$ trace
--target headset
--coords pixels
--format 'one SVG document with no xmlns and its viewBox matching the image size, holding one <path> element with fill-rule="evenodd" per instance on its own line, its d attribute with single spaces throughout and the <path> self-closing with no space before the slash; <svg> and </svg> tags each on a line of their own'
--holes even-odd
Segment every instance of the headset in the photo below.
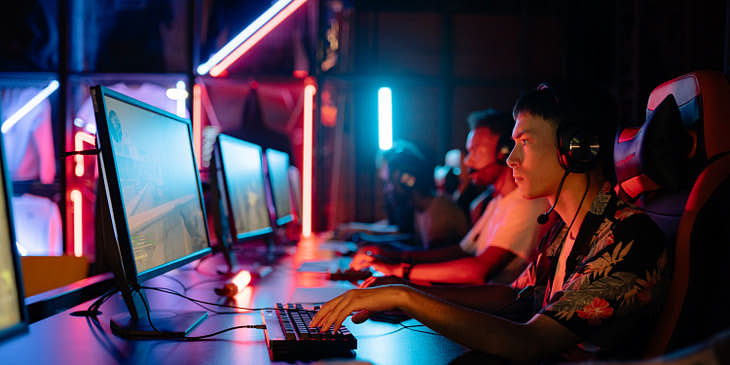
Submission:
<svg viewBox="0 0 730 365">
<path fill-rule="evenodd" d="M 569 113 L 561 113 L 560 119 L 562 119 L 557 131 L 557 152 L 560 165 L 565 171 L 558 188 L 556 199 L 548 211 L 539 215 L 536 221 L 540 224 L 545 224 L 557 204 L 565 179 L 569 173 L 586 173 L 592 169 L 597 165 L 600 146 L 598 135 L 580 126 Z M 546 83 L 541 83 L 537 88 L 538 91 L 549 91 L 559 109 L 565 109 L 564 105 L 560 105 L 560 100 L 555 89 Z M 588 189 L 588 184 L 583 196 L 584 199 Z M 587 185 L 591 180 L 587 177 Z M 581 206 L 584 200 L 581 199 Z"/>
<path fill-rule="evenodd" d="M 598 156 L 600 149 L 600 145 L 598 136 L 592 132 L 580 127 L 568 114 L 561 117 L 568 120 L 563 120 L 557 131 L 557 150 L 559 163 L 564 170 L 574 173 L 581 173 L 589 171 L 595 167 L 598 162 Z M 546 83 L 541 83 L 536 89 L 540 91 L 549 91 L 552 95 L 557 105 L 561 106 L 560 102 L 555 89 Z"/>
<path fill-rule="evenodd" d="M 404 191 L 409 192 L 421 187 L 419 184 L 424 184 L 424 173 L 419 170 L 425 168 L 425 162 L 422 157 L 406 149 L 398 148 L 391 152 L 391 153 L 386 159 L 391 174 L 396 171 L 398 172 L 394 182 L 398 184 Z"/>
<path fill-rule="evenodd" d="M 511 138 L 511 136 L 505 135 L 500 135 L 496 148 L 495 154 L 497 162 L 505 166 L 507 165 L 507 160 L 514 146 L 514 142 Z"/>
</svg>

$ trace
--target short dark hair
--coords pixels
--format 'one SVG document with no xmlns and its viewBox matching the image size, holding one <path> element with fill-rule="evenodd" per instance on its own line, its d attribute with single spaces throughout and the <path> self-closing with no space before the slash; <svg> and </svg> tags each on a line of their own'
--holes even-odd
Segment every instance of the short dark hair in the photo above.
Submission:
<svg viewBox="0 0 730 365">
<path fill-rule="evenodd" d="M 393 148 L 383 152 L 379 159 L 386 162 L 390 173 L 397 171 L 401 173 L 407 173 L 415 178 L 415 182 L 414 189 L 424 194 L 428 194 L 433 190 L 435 185 L 433 175 L 434 166 L 430 165 L 419 148 L 414 143 L 404 140 L 398 140 L 393 143 Z"/>
<path fill-rule="evenodd" d="M 474 130 L 483 127 L 489 128 L 494 134 L 500 137 L 510 137 L 514 126 L 514 120 L 510 114 L 508 113 L 491 108 L 484 110 L 480 110 L 472 112 L 467 116 L 467 120 L 470 130 Z"/>
<path fill-rule="evenodd" d="M 612 95 L 605 90 L 596 86 L 581 82 L 559 82 L 549 84 L 541 84 L 541 87 L 524 92 L 517 100 L 514 106 L 512 115 L 516 119 L 521 112 L 526 112 L 542 118 L 552 123 L 559 127 L 565 124 L 573 124 L 597 136 L 601 147 L 598 156 L 605 178 L 615 184 L 615 177 L 613 155 L 613 146 L 618 127 L 616 104 Z"/>
</svg>

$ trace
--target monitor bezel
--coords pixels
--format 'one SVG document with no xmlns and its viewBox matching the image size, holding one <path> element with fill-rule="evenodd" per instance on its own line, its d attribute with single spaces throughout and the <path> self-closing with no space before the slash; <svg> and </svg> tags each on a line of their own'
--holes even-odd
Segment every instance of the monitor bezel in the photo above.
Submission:
<svg viewBox="0 0 730 365">
<path fill-rule="evenodd" d="M 101 151 L 99 155 L 102 169 L 100 176 L 104 183 L 111 216 L 111 222 L 120 256 L 122 260 L 122 267 L 124 278 L 128 283 L 137 284 L 194 261 L 211 253 L 210 238 L 207 225 L 204 198 L 198 167 L 194 155 L 191 125 L 190 121 L 151 105 L 112 90 L 103 86 L 91 86 L 91 93 L 97 125 L 97 141 L 98 147 Z M 120 188 L 117 165 L 113 157 L 113 150 L 109 133 L 105 96 L 110 97 L 139 108 L 155 113 L 184 125 L 187 131 L 192 163 L 194 168 L 198 194 L 198 200 L 204 222 L 202 222 L 205 231 L 206 247 L 183 257 L 174 260 L 139 273 L 134 258 L 128 223 L 126 219 L 125 209 Z"/>
<path fill-rule="evenodd" d="M 223 155 L 223 149 L 221 145 L 221 138 L 234 143 L 244 144 L 250 147 L 255 147 L 258 151 L 258 157 L 261 165 L 260 174 L 260 179 L 263 189 L 263 197 L 268 209 L 268 204 L 266 201 L 266 179 L 264 171 L 263 149 L 257 144 L 224 134 L 219 134 L 216 140 L 215 146 L 217 154 L 220 158 L 220 168 L 224 179 L 222 179 L 224 199 L 232 237 L 235 237 L 236 243 L 265 237 L 273 232 L 273 227 L 269 220 L 269 226 L 264 228 L 242 233 L 238 232 L 235 223 L 235 216 L 229 188 L 230 184 L 225 159 Z"/>
<path fill-rule="evenodd" d="M 268 147 L 265 152 L 266 167 L 272 202 L 271 202 L 274 209 L 274 217 L 277 226 L 282 226 L 291 222 L 294 220 L 294 216 L 292 212 L 294 204 L 291 197 L 291 184 L 288 179 L 288 171 L 286 172 L 289 195 L 288 197 L 289 201 L 290 209 L 287 215 L 279 217 L 279 213 L 276 204 L 276 195 L 274 191 L 274 183 L 272 178 L 270 161 L 269 159 L 270 151 L 281 154 L 286 156 L 287 162 L 287 169 L 291 164 L 290 157 L 288 153 Z"/>
<path fill-rule="evenodd" d="M 25 295 L 19 256 L 16 244 L 16 240 L 13 217 L 12 202 L 13 192 L 5 158 L 4 145 L 1 137 L 0 140 L 0 171 L 5 197 L 5 204 L 0 209 L 4 209 L 7 218 L 8 228 L 9 247 L 14 273 L 20 319 L 19 322 L 4 329 L 0 329 L 0 341 L 28 331 L 29 319 L 27 308 L 25 304 Z"/>
</svg>

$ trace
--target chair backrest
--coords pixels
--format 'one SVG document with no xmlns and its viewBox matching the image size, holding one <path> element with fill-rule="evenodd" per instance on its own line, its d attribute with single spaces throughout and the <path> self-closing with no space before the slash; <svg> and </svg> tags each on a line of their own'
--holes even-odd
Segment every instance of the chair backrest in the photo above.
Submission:
<svg viewBox="0 0 730 365">
<path fill-rule="evenodd" d="M 640 129 L 621 132 L 617 138 L 615 154 L 618 182 L 617 191 L 648 211 L 675 244 L 673 274 L 666 303 L 659 318 L 657 328 L 649 340 L 646 356 L 652 357 L 660 355 L 667 351 L 688 346 L 730 326 L 730 300 L 724 289 L 725 279 L 730 277 L 730 209 L 730 153 L 730 87 L 725 76 L 717 71 L 697 71 L 679 77 L 659 85 L 651 94 L 647 106 L 647 119 Z M 679 115 L 681 126 L 676 123 Z"/>
</svg>

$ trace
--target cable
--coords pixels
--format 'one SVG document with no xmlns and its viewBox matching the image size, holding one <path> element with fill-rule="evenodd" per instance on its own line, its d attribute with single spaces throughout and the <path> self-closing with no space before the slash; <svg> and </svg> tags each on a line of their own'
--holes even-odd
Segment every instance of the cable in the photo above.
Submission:
<svg viewBox="0 0 730 365">
<path fill-rule="evenodd" d="M 219 334 L 238 329 L 246 328 L 257 329 L 266 329 L 266 325 L 240 325 L 236 326 L 205 335 L 197 336 L 187 336 L 179 338 L 181 340 L 185 340 L 189 341 L 196 340 L 200 340 L 215 336 Z M 175 339 L 174 337 L 171 339 Z"/>
<path fill-rule="evenodd" d="M 443 336 L 443 335 L 437 332 L 433 331 L 426 331 L 415 329 L 415 327 L 425 327 L 427 326 L 422 324 L 416 325 L 404 325 L 403 323 L 399 323 L 402 327 L 402 328 L 417 332 L 433 335 L 439 336 Z"/>
<path fill-rule="evenodd" d="M 210 302 L 192 298 L 182 294 L 170 289 L 164 288 L 159 288 L 140 286 L 141 289 L 157 291 L 181 297 L 198 305 L 205 309 L 217 314 L 244 314 L 239 312 L 219 312 L 208 309 L 201 304 L 221 307 L 237 309 L 249 311 L 254 312 L 254 311 L 271 310 L 283 310 L 295 312 L 313 312 L 312 310 L 304 309 L 274 308 L 276 307 L 262 307 L 256 308 L 246 307 Z"/>
<path fill-rule="evenodd" d="M 220 277 L 219 279 L 214 279 L 201 281 L 193 284 L 187 287 L 188 290 L 191 290 L 200 286 L 207 284 L 216 283 L 220 283 L 221 281 Z M 187 292 L 188 291 L 184 292 L 187 293 Z"/>
<path fill-rule="evenodd" d="M 547 223 L 550 215 L 556 206 L 559 200 L 560 194 L 562 190 L 563 185 L 570 171 L 566 170 L 562 177 L 560 182 L 558 188 L 555 201 L 549 209 L 549 210 L 539 215 L 537 219 L 538 224 L 543 224 Z"/>
<path fill-rule="evenodd" d="M 189 341 L 200 340 L 215 336 L 219 334 L 223 333 L 237 329 L 247 328 L 262 329 L 266 329 L 266 325 L 242 325 L 231 327 L 215 332 L 204 335 L 198 336 L 182 336 L 180 337 L 167 335 L 163 332 L 156 328 L 152 322 L 151 317 L 151 311 L 148 303 L 144 296 L 140 295 L 141 298 L 144 305 L 148 322 L 154 331 L 157 336 L 152 336 L 161 338 L 174 340 Z M 145 287 L 140 287 L 134 290 L 140 291 L 139 290 Z"/>
<path fill-rule="evenodd" d="M 187 292 L 189 288 L 185 286 L 183 282 L 176 278 L 168 274 L 163 274 L 162 276 L 167 278 L 177 283 L 182 287 L 183 293 L 187 293 Z"/>
<path fill-rule="evenodd" d="M 586 187 L 584 191 L 583 195 L 579 203 L 579 205 L 568 227 L 564 236 L 562 237 L 560 245 L 556 254 L 559 260 L 566 238 L 570 235 L 570 231 L 576 219 L 579 214 L 580 210 L 589 190 L 590 186 L 590 176 L 586 171 Z M 551 288 L 547 288 L 550 290 L 550 296 L 552 296 Z"/>
<path fill-rule="evenodd" d="M 586 173 L 586 187 L 583 194 L 578 207 L 571 221 L 565 236 L 563 238 L 563 242 L 570 233 L 570 231 L 577 217 L 578 216 L 588 192 L 590 188 L 590 177 L 588 173 Z M 561 245 L 561 250 L 562 248 L 562 243 Z"/>
</svg>

